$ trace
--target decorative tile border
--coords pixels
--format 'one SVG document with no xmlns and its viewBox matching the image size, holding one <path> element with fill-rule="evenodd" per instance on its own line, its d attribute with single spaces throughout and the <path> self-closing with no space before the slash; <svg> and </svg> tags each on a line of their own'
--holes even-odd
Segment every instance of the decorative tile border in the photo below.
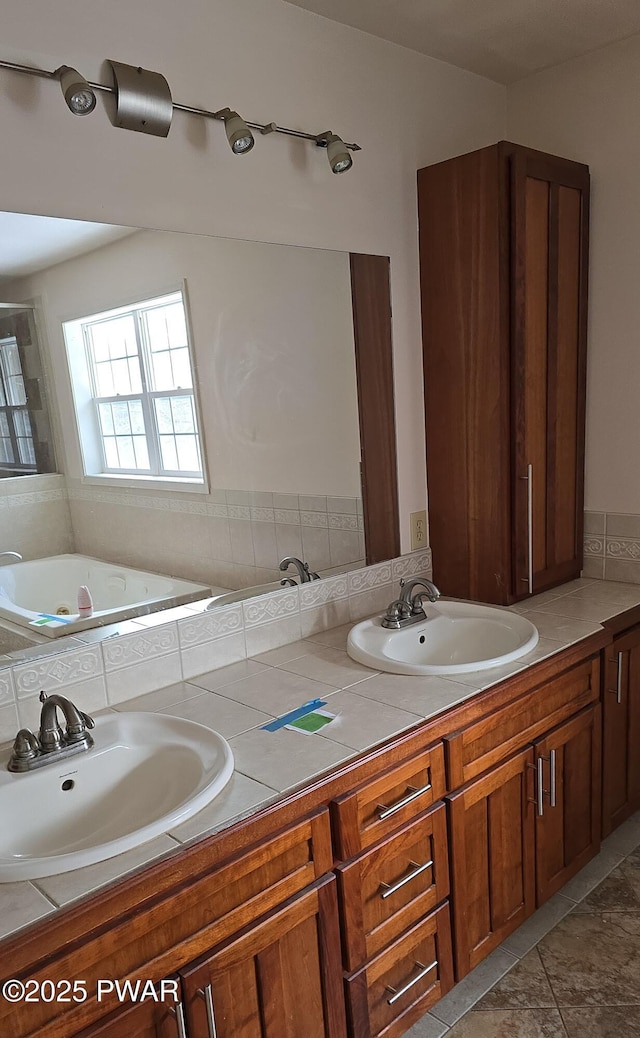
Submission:
<svg viewBox="0 0 640 1038">
<path fill-rule="evenodd" d="M 627 513 L 607 513 L 586 511 L 585 516 L 585 531 L 584 546 L 585 570 L 590 576 L 624 582 L 640 583 L 640 515 Z"/>
<path fill-rule="evenodd" d="M 349 595 L 356 594 L 392 582 L 392 562 L 384 562 L 363 569 L 351 571 L 347 574 L 348 580 Z"/>
<path fill-rule="evenodd" d="M 103 661 L 101 645 L 97 645 L 83 651 L 64 652 L 58 655 L 37 659 L 13 667 L 13 674 L 17 698 L 29 696 L 44 688 L 47 691 L 54 690 L 98 676 L 103 673 Z"/>
<path fill-rule="evenodd" d="M 605 545 L 604 538 L 591 536 L 584 539 L 584 555 L 600 557 L 604 555 L 604 549 Z"/>
<path fill-rule="evenodd" d="M 631 559 L 636 561 L 640 559 L 640 541 L 622 540 L 607 540 L 606 545 L 606 555 L 615 558 Z"/>
<path fill-rule="evenodd" d="M 56 500 L 55 495 L 73 500 L 163 511 L 196 514 L 258 522 L 272 522 L 322 528 L 360 529 L 354 518 L 362 514 L 361 498 L 308 497 L 264 492 L 214 490 L 210 495 L 197 499 L 190 495 L 179 496 L 150 491 L 145 493 L 114 487 L 96 487 L 88 485 L 75 485 L 66 490 L 55 491 L 49 490 L 32 495 L 43 501 Z M 323 507 L 303 508 L 300 501 Z"/>
<path fill-rule="evenodd" d="M 432 555 L 430 547 L 398 558 L 392 561 L 392 577 L 394 581 L 418 575 L 425 575 L 432 572 Z"/>
<path fill-rule="evenodd" d="M 300 609 L 303 610 L 325 605 L 329 602 L 348 599 L 348 587 L 347 574 L 325 578 L 305 584 L 299 586 Z"/>
<path fill-rule="evenodd" d="M 43 688 L 47 691 L 63 690 L 68 686 L 94 687 L 95 679 L 106 679 L 109 701 L 118 702 L 140 695 L 141 682 L 146 690 L 179 680 L 178 669 L 187 678 L 194 677 L 196 661 L 201 674 L 229 663 L 228 636 L 233 638 L 233 659 L 242 658 L 301 637 L 301 616 L 313 617 L 313 630 L 317 632 L 336 625 L 336 602 L 341 604 L 341 617 L 350 615 L 353 620 L 387 605 L 396 592 L 395 583 L 402 576 L 431 575 L 431 552 L 427 549 L 397 559 L 284 589 L 253 599 L 177 617 L 174 610 L 171 620 L 145 628 L 141 619 L 136 632 L 136 620 L 128 621 L 126 633 L 120 633 L 117 624 L 103 630 L 103 640 L 82 648 L 70 638 L 68 645 L 44 643 L 29 652 L 34 654 L 19 661 L 7 659 L 5 668 L 0 662 L 0 704 L 25 701 Z"/>
<path fill-rule="evenodd" d="M 173 652 L 179 651 L 178 632 L 176 623 L 170 623 L 149 629 L 139 633 L 126 635 L 105 641 L 102 646 L 105 670 L 107 671 L 131 665 Z"/>
<path fill-rule="evenodd" d="M 8 668 L 0 672 L 0 706 L 13 702 L 15 698 L 15 693 L 13 681 L 13 677 L 11 672 Z"/>
<path fill-rule="evenodd" d="M 227 607 L 219 607 L 204 612 L 196 616 L 183 619 L 178 621 L 179 642 L 181 648 L 188 648 L 241 631 L 244 625 L 241 602 Z"/>
<path fill-rule="evenodd" d="M 69 498 L 66 489 L 54 489 L 23 493 L 16 493 L 9 495 L 3 499 L 9 508 L 22 507 L 58 501 L 65 501 Z"/>
<path fill-rule="evenodd" d="M 292 587 L 243 601 L 242 605 L 245 627 L 251 627 L 288 616 L 299 611 L 299 602 L 298 587 Z"/>
</svg>

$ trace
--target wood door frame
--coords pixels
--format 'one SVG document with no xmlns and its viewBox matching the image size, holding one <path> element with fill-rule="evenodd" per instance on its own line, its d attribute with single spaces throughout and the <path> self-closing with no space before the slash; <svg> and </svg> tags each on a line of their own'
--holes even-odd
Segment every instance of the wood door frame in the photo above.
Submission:
<svg viewBox="0 0 640 1038">
<path fill-rule="evenodd" d="M 350 266 L 360 435 L 361 471 L 366 559 L 367 565 L 395 558 L 400 554 L 400 541 L 392 336 L 391 331 L 390 262 L 389 257 L 350 253 Z"/>
</svg>

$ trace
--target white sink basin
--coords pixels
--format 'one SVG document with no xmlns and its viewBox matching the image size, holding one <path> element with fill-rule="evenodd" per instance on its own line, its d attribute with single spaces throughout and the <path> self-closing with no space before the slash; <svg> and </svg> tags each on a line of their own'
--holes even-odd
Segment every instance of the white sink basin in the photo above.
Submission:
<svg viewBox="0 0 640 1038">
<path fill-rule="evenodd" d="M 159 714 L 130 712 L 97 717 L 93 733 L 94 747 L 85 753 L 25 773 L 15 774 L 6 770 L 10 752 L 0 757 L 0 882 L 38 878 L 76 869 L 105 859 L 142 844 L 187 819 L 211 802 L 227 783 L 233 771 L 233 754 L 226 740 L 216 732 L 189 720 Z"/>
<path fill-rule="evenodd" d="M 347 650 L 354 660 L 374 669 L 400 674 L 446 676 L 487 669 L 514 661 L 532 650 L 538 642 L 538 632 L 534 625 L 524 617 L 507 609 L 459 601 L 440 600 L 434 604 L 425 603 L 426 620 L 400 630 L 388 630 L 381 625 L 381 617 L 359 623 L 349 632 Z"/>
</svg>

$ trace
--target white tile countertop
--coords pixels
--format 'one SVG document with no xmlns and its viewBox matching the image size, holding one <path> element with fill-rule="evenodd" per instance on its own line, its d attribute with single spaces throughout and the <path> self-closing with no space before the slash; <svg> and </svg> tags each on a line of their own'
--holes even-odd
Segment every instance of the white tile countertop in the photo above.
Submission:
<svg viewBox="0 0 640 1038">
<path fill-rule="evenodd" d="M 640 586 L 581 578 L 512 607 L 529 618 L 539 630 L 540 639 L 534 651 L 510 665 L 456 676 L 456 680 L 438 677 L 411 677 L 377 672 L 355 662 L 346 654 L 346 638 L 353 624 L 346 624 L 119 704 L 117 711 L 146 710 L 184 717 L 214 728 L 229 741 L 236 761 L 233 777 L 215 801 L 188 821 L 136 849 L 94 865 L 39 880 L 0 884 L 0 939 L 145 864 L 175 851 L 186 843 L 221 830 L 361 753 L 469 698 L 493 684 L 601 630 L 602 623 L 640 604 Z M 322 731 L 309 735 L 283 728 L 269 733 L 262 726 L 317 697 L 336 718 Z"/>
</svg>

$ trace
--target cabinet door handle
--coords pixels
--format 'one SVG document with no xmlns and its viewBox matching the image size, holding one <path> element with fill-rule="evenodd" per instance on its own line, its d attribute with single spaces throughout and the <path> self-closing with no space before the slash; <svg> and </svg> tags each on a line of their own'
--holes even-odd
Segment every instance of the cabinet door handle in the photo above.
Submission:
<svg viewBox="0 0 640 1038">
<path fill-rule="evenodd" d="M 203 988 L 197 990 L 198 996 L 204 999 L 206 1011 L 208 1032 L 209 1032 L 209 1038 L 217 1038 L 217 1030 L 216 1026 L 214 1008 L 212 990 L 212 986 L 210 982 Z M 184 1038 L 181 1034 L 180 1038 Z"/>
<path fill-rule="evenodd" d="M 534 798 L 528 798 L 528 801 L 536 804 L 537 808 L 537 816 L 542 817 L 544 813 L 543 763 L 545 759 L 539 755 L 535 765 L 527 763 L 527 767 L 537 771 L 536 780 L 536 794 Z"/>
<path fill-rule="evenodd" d="M 178 1002 L 175 1007 L 171 1007 L 168 1011 L 170 1015 L 175 1016 L 177 1026 L 178 1038 L 188 1038 L 186 1028 L 183 1005 L 182 1002 Z"/>
<path fill-rule="evenodd" d="M 550 789 L 549 794 L 551 807 L 556 807 L 556 751 L 552 748 L 549 753 L 550 773 Z"/>
<path fill-rule="evenodd" d="M 616 695 L 616 703 L 621 705 L 622 697 L 622 679 L 623 657 L 623 652 L 619 651 L 617 654 L 617 672 L 616 689 L 608 689 L 607 691 Z M 615 662 L 612 659 L 611 662 Z"/>
<path fill-rule="evenodd" d="M 408 785 L 409 794 L 390 806 L 380 805 L 377 806 L 378 820 L 384 820 L 403 808 L 428 791 L 432 789 L 432 784 L 430 782 L 419 788 Z"/>
<path fill-rule="evenodd" d="M 414 978 L 398 990 L 389 985 L 385 988 L 392 993 L 392 997 L 387 999 L 387 1003 L 390 1007 L 401 998 L 433 969 L 438 966 L 438 960 L 434 960 L 430 965 L 425 966 L 417 960 L 415 965 L 420 971 Z"/>
<path fill-rule="evenodd" d="M 403 887 L 429 868 L 433 866 L 433 859 L 421 864 L 411 861 L 410 864 L 410 871 L 401 879 L 391 886 L 383 882 L 379 884 L 383 889 L 379 897 L 384 900 L 394 894 Z"/>
<path fill-rule="evenodd" d="M 532 464 L 528 464 L 527 469 L 527 475 L 519 477 L 527 482 L 527 544 L 528 566 L 528 576 L 520 579 L 528 583 L 528 590 L 529 594 L 533 594 L 533 468 Z"/>
</svg>

